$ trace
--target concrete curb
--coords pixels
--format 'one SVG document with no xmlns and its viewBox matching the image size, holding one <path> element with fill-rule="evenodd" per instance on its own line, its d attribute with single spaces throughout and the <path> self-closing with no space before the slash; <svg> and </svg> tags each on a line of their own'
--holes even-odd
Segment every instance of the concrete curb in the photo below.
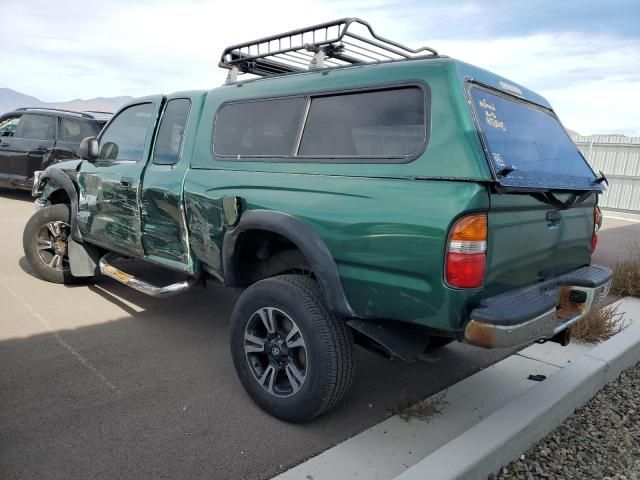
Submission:
<svg viewBox="0 0 640 480">
<path fill-rule="evenodd" d="M 516 458 L 546 435 L 591 398 L 609 382 L 613 380 L 626 368 L 640 361 L 640 300 L 627 298 L 621 301 L 622 311 L 633 310 L 633 318 L 637 318 L 624 331 L 579 357 L 573 364 L 564 368 L 518 398 L 492 414 L 461 435 L 446 444 L 395 478 L 395 480 L 456 479 L 470 479 L 486 480 L 490 474 L 498 472 L 501 467 Z"/>
</svg>

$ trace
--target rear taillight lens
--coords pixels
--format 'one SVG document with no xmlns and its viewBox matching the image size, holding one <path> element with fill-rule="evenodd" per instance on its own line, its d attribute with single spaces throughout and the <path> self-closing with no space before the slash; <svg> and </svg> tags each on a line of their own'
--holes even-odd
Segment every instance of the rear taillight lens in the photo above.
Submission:
<svg viewBox="0 0 640 480">
<path fill-rule="evenodd" d="M 591 248 L 594 252 L 598 243 L 598 237 L 597 233 L 602 225 L 602 213 L 599 207 L 595 205 L 594 210 L 594 226 L 591 243 Z"/>
<path fill-rule="evenodd" d="M 476 288 L 481 286 L 483 282 L 486 268 L 487 226 L 487 218 L 485 214 L 472 214 L 460 218 L 452 227 L 448 237 L 445 264 L 445 280 L 448 285 L 457 288 Z"/>
</svg>

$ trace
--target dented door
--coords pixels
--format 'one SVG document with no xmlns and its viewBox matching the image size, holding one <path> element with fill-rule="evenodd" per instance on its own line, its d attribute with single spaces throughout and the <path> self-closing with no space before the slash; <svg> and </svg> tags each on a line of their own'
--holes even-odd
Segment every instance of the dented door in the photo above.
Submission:
<svg viewBox="0 0 640 480">
<path fill-rule="evenodd" d="M 162 112 L 150 159 L 143 176 L 141 193 L 142 244 L 145 256 L 148 260 L 176 270 L 193 273 L 194 267 L 189 251 L 187 226 L 183 204 L 183 195 L 182 186 L 185 173 L 188 168 L 192 141 L 186 142 L 189 136 L 188 124 L 193 122 L 199 110 L 198 98 L 193 99 L 186 96 L 179 96 L 175 98 L 168 97 Z"/>
<path fill-rule="evenodd" d="M 142 257 L 144 253 L 141 238 L 141 218 L 139 196 L 140 179 L 150 152 L 150 145 L 157 117 L 163 100 L 162 95 L 142 99 L 122 109 L 103 130 L 98 139 L 100 144 L 99 158 L 94 163 L 84 162 L 78 176 L 79 196 L 78 226 L 83 236 L 91 242 L 117 252 L 134 257 Z"/>
</svg>

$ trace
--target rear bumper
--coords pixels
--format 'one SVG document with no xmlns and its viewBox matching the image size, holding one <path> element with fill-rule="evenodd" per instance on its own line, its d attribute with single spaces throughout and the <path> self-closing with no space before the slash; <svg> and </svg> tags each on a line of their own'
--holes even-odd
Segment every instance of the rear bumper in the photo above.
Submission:
<svg viewBox="0 0 640 480">
<path fill-rule="evenodd" d="M 480 305 L 471 312 L 469 321 L 465 329 L 465 341 L 471 344 L 488 348 L 502 348 L 518 346 L 542 339 L 548 339 L 568 328 L 588 314 L 591 309 L 608 294 L 612 273 L 609 268 L 595 265 L 575 270 L 549 280 L 482 300 Z"/>
</svg>

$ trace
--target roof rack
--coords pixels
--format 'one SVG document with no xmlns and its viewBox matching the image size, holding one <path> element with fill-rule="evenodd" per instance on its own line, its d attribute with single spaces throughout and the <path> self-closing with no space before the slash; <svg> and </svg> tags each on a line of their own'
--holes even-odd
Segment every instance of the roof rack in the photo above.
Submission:
<svg viewBox="0 0 640 480">
<path fill-rule="evenodd" d="M 78 116 L 85 118 L 89 118 L 94 119 L 94 116 L 88 113 L 56 108 L 42 107 L 21 107 L 14 110 L 17 111 L 30 111 L 34 110 L 39 111 L 45 111 L 62 112 Z"/>
<path fill-rule="evenodd" d="M 438 52 L 430 47 L 424 47 L 413 49 L 391 40 L 378 36 L 367 22 L 358 18 L 345 18 L 287 32 L 228 47 L 223 52 L 218 66 L 229 70 L 226 83 L 236 82 L 238 73 L 245 73 L 261 76 L 296 73 L 323 68 L 333 68 L 350 65 L 380 63 L 385 62 L 438 56 Z M 354 32 L 354 27 L 361 29 L 365 35 Z"/>
</svg>

